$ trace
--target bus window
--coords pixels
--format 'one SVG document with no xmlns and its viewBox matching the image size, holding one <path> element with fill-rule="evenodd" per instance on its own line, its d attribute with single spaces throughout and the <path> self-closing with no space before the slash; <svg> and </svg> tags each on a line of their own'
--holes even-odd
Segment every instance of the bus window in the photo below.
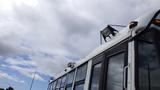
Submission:
<svg viewBox="0 0 160 90">
<path fill-rule="evenodd" d="M 56 90 L 57 83 L 57 79 L 55 82 L 54 80 L 54 84 L 52 86 L 52 90 Z"/>
<path fill-rule="evenodd" d="M 69 73 L 67 77 L 67 84 L 69 84 L 73 82 L 75 71 L 73 71 Z"/>
<path fill-rule="evenodd" d="M 71 71 L 71 72 L 67 74 L 67 79 L 66 86 L 66 90 L 71 90 L 72 89 L 72 85 L 74 78 L 75 70 Z"/>
<path fill-rule="evenodd" d="M 64 90 L 66 79 L 66 75 L 62 77 L 61 86 L 60 87 L 61 89 L 59 90 Z"/>
<path fill-rule="evenodd" d="M 61 79 L 60 77 L 57 81 L 56 90 L 60 88 L 61 80 Z"/>
<path fill-rule="evenodd" d="M 49 83 L 48 88 L 47 90 L 52 90 L 52 84 L 50 84 Z"/>
<path fill-rule="evenodd" d="M 101 63 L 97 64 L 96 63 L 93 67 L 92 75 L 93 73 L 91 80 L 91 86 L 90 90 L 99 90 L 99 83 L 100 79 L 101 67 Z"/>
<path fill-rule="evenodd" d="M 76 85 L 75 88 L 75 90 L 83 90 L 84 86 L 84 84 L 79 84 L 81 85 Z"/>
<path fill-rule="evenodd" d="M 76 77 L 75 88 L 75 90 L 83 90 L 84 85 L 85 81 L 86 74 L 87 70 L 87 65 L 89 64 L 85 64 L 81 66 L 77 69 Z"/>
<path fill-rule="evenodd" d="M 56 81 L 55 83 L 55 81 L 50 84 L 50 89 L 48 90 L 55 90 Z"/>
<path fill-rule="evenodd" d="M 87 64 L 86 64 L 82 65 L 82 66 L 78 68 L 76 76 L 76 81 L 84 80 L 86 76 L 87 68 Z"/>
<path fill-rule="evenodd" d="M 72 87 L 67 87 L 66 90 L 72 90 Z"/>
<path fill-rule="evenodd" d="M 156 26 L 152 24 L 147 32 L 142 33 L 138 38 L 137 42 L 138 46 L 138 52 L 137 50 L 138 55 L 137 60 L 138 63 L 137 68 L 137 74 L 136 74 L 138 78 L 137 82 L 138 84 L 137 89 L 140 90 L 160 90 L 160 77 L 159 79 L 160 73 L 160 27 L 158 26 Z"/>
<path fill-rule="evenodd" d="M 124 60 L 124 53 L 122 53 L 109 57 L 108 63 L 108 67 L 107 80 L 107 84 L 106 82 L 107 86 L 107 89 L 105 90 L 123 90 L 123 74 Z"/>
</svg>

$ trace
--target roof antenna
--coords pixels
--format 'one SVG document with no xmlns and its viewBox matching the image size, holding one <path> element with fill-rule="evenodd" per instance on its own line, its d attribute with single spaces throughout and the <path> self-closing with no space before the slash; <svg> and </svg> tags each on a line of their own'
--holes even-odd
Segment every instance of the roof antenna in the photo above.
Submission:
<svg viewBox="0 0 160 90">
<path fill-rule="evenodd" d="M 30 90 L 31 90 L 35 79 L 36 72 L 35 70 L 34 75 L 30 86 Z"/>
</svg>

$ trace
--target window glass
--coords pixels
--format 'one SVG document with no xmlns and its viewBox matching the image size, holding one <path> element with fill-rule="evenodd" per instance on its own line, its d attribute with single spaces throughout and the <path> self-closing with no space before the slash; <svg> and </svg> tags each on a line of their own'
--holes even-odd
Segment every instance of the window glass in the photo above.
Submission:
<svg viewBox="0 0 160 90">
<path fill-rule="evenodd" d="M 72 87 L 67 87 L 66 90 L 72 90 Z"/>
<path fill-rule="evenodd" d="M 52 90 L 55 89 L 56 83 L 57 82 L 53 82 L 52 85 Z"/>
<path fill-rule="evenodd" d="M 71 84 L 73 82 L 74 76 L 75 72 L 74 74 L 75 71 L 71 71 L 67 76 L 67 84 Z"/>
<path fill-rule="evenodd" d="M 48 90 L 52 90 L 52 84 L 49 84 L 48 89 Z"/>
<path fill-rule="evenodd" d="M 93 68 L 93 74 L 92 72 L 93 75 L 91 81 L 92 79 L 91 84 L 91 90 L 99 90 L 99 83 L 100 79 L 101 67 L 101 63 L 94 65 Z"/>
<path fill-rule="evenodd" d="M 52 84 L 50 87 L 50 90 L 54 89 L 53 88 Z"/>
<path fill-rule="evenodd" d="M 56 88 L 60 88 L 61 81 L 61 77 L 60 79 L 58 79 Z"/>
<path fill-rule="evenodd" d="M 75 90 L 83 90 L 84 88 L 84 84 L 79 84 L 81 85 L 76 85 L 75 88 Z"/>
<path fill-rule="evenodd" d="M 139 86 L 139 90 L 160 90 L 160 77 L 159 79 L 160 73 L 160 29 L 151 26 L 148 32 L 145 33 L 140 36 L 138 40 L 138 78 Z"/>
<path fill-rule="evenodd" d="M 53 90 L 55 90 L 57 84 L 57 80 L 55 81 L 54 82 L 52 89 Z"/>
<path fill-rule="evenodd" d="M 87 64 L 85 64 L 81 66 L 77 69 L 76 77 L 76 81 L 84 80 L 86 76 L 87 68 Z"/>
<path fill-rule="evenodd" d="M 123 53 L 116 55 L 109 58 L 108 66 L 107 81 L 107 90 L 123 90 L 123 74 L 124 60 L 124 53 Z"/>
<path fill-rule="evenodd" d="M 160 13 L 156 18 L 156 19 L 160 19 Z"/>
<path fill-rule="evenodd" d="M 63 76 L 62 79 L 61 83 L 61 87 L 64 87 L 65 85 L 66 80 L 66 76 Z"/>
<path fill-rule="evenodd" d="M 63 88 L 59 89 L 62 90 L 66 90 Z"/>
</svg>

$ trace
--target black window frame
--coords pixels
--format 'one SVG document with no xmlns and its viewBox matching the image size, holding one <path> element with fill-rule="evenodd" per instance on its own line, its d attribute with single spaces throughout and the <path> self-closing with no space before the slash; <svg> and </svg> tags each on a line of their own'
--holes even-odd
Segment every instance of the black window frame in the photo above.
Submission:
<svg viewBox="0 0 160 90">
<path fill-rule="evenodd" d="M 103 65 L 105 57 L 105 52 L 103 52 L 97 55 L 91 59 L 92 61 L 91 72 L 90 79 L 89 83 L 90 81 L 89 86 L 89 90 L 91 90 L 92 80 L 94 71 L 93 73 L 94 69 L 94 67 L 99 64 L 101 64 L 101 67 L 99 81 L 99 90 L 102 90 L 102 86 L 103 82 L 100 81 L 104 81 L 103 80 L 102 76 L 103 78 L 103 73 L 104 69 L 103 71 L 104 65 Z M 100 59 L 99 60 L 99 58 L 100 58 Z"/>
<path fill-rule="evenodd" d="M 75 79 L 74 85 L 74 89 L 72 90 L 75 90 L 75 87 L 82 84 L 85 84 L 85 81 L 88 68 L 88 62 L 85 62 L 85 63 L 77 67 Z M 84 67 L 82 66 L 86 66 L 85 70 L 86 68 L 85 77 L 81 80 L 76 81 L 77 73 L 79 68 Z"/>
<path fill-rule="evenodd" d="M 105 63 L 104 67 L 105 69 L 104 70 L 106 71 L 102 71 L 105 73 L 103 78 L 104 78 L 103 84 L 104 83 L 102 87 L 103 87 L 103 90 L 106 90 L 107 86 L 107 78 L 108 68 L 109 58 L 115 56 L 119 54 L 124 53 L 124 67 L 128 65 L 128 45 L 130 38 L 128 38 L 126 39 L 120 43 L 117 44 L 112 47 L 108 50 L 107 50 L 105 54 L 106 54 L 105 60 L 104 64 Z M 126 89 L 128 87 L 127 84 L 128 76 L 127 71 L 128 73 L 128 69 L 125 74 L 127 75 L 125 75 L 126 77 L 125 78 L 126 82 L 125 80 L 126 84 L 125 82 Z M 124 75 L 124 72 L 123 73 Z"/>
<path fill-rule="evenodd" d="M 102 61 L 98 61 L 97 63 L 92 62 L 95 64 L 92 64 L 91 73 L 90 77 L 89 90 L 91 90 L 92 82 L 93 75 L 94 71 L 94 67 L 99 64 L 101 64 L 101 69 L 100 67 L 101 71 L 100 69 L 100 74 L 99 77 L 100 75 L 99 80 L 99 85 L 98 83 L 99 87 L 99 90 L 102 90 L 100 89 L 101 85 L 100 82 L 101 84 L 100 80 L 101 82 L 102 70 L 103 72 L 102 67 Z"/>
<path fill-rule="evenodd" d="M 70 88 L 74 87 L 72 86 L 74 82 L 75 75 L 76 71 L 76 69 L 74 69 L 72 70 L 66 74 L 66 78 L 67 76 L 66 81 L 65 90 L 67 90 L 67 88 L 72 87 Z M 73 72 L 73 79 L 72 83 L 67 83 L 68 79 L 68 75 L 71 73 Z"/>
<path fill-rule="evenodd" d="M 96 64 L 102 63 L 100 76 L 99 89 L 100 90 L 105 90 L 106 88 L 107 78 L 107 74 L 108 70 L 106 70 L 108 66 L 108 56 L 114 55 L 118 53 L 125 52 L 124 62 L 125 66 L 128 65 L 128 42 L 129 42 L 131 38 L 129 37 L 127 38 L 119 43 L 118 43 L 114 45 L 108 49 L 92 58 L 93 62 L 92 61 L 92 66 L 90 79 L 89 90 L 91 90 L 91 85 L 93 74 L 93 66 Z M 126 88 L 127 86 L 127 81 L 128 77 L 127 73 L 128 71 L 127 69 L 126 76 L 126 80 L 125 78 L 126 82 Z M 95 60 L 99 57 L 101 57 L 101 55 L 103 59 L 101 60 L 97 59 L 99 60 Z"/>
<path fill-rule="evenodd" d="M 47 90 L 53 90 L 51 88 L 52 82 L 48 84 L 48 86 Z"/>
<path fill-rule="evenodd" d="M 127 55 L 126 51 L 123 51 L 123 50 L 112 54 L 107 57 L 107 63 L 106 67 L 107 65 L 106 69 L 107 67 L 106 75 L 106 79 L 105 77 L 106 81 L 105 83 L 107 84 L 105 85 L 104 86 L 105 89 L 103 90 L 107 90 L 107 85 L 108 77 L 107 79 L 108 75 L 108 68 L 110 60 L 110 58 L 111 58 L 118 55 L 123 54 L 124 54 L 124 64 L 123 68 L 128 65 L 128 60 L 126 59 Z M 125 73 L 126 75 L 125 79 L 126 77 L 125 81 L 126 79 L 125 83 L 126 82 L 127 82 L 127 76 L 128 78 L 127 72 Z M 124 70 L 123 72 L 123 77 L 124 75 Z M 127 87 L 127 83 L 124 84 L 126 84 L 126 88 Z M 123 90 L 124 88 L 122 84 L 122 86 Z M 121 83 L 123 84 L 124 83 L 124 81 Z M 124 80 L 124 76 L 123 79 Z"/>
<path fill-rule="evenodd" d="M 139 90 L 139 85 L 138 72 L 138 42 L 139 38 L 138 37 L 147 32 L 148 32 L 149 29 L 152 24 L 152 22 L 159 14 L 160 16 L 160 10 L 158 10 L 152 18 L 144 30 L 141 32 L 140 33 L 136 32 L 137 34 L 133 39 L 134 43 L 135 43 L 134 47 L 135 51 L 135 62 L 134 60 L 135 65 L 134 72 L 135 72 L 134 75 L 135 80 L 134 81 L 135 87 L 134 85 L 135 89 L 135 90 Z"/>
<path fill-rule="evenodd" d="M 56 90 L 57 82 L 58 79 L 54 80 L 55 85 L 52 89 L 52 90 Z"/>
<path fill-rule="evenodd" d="M 67 78 L 67 74 L 66 74 L 61 77 L 61 81 L 60 88 L 58 89 L 64 88 L 65 89 Z M 65 76 L 65 81 L 63 87 L 62 85 L 62 81 Z"/>
</svg>

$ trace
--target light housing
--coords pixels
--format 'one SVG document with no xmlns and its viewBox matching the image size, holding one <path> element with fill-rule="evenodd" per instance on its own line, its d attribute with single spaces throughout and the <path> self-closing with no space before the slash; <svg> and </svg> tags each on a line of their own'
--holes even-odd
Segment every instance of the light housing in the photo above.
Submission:
<svg viewBox="0 0 160 90">
<path fill-rule="evenodd" d="M 159 26 L 160 26 L 160 19 L 154 19 L 153 21 L 152 19 L 152 24 Z"/>
<path fill-rule="evenodd" d="M 138 22 L 136 21 L 131 21 L 129 24 L 129 29 L 131 29 L 137 26 L 138 24 Z"/>
</svg>

